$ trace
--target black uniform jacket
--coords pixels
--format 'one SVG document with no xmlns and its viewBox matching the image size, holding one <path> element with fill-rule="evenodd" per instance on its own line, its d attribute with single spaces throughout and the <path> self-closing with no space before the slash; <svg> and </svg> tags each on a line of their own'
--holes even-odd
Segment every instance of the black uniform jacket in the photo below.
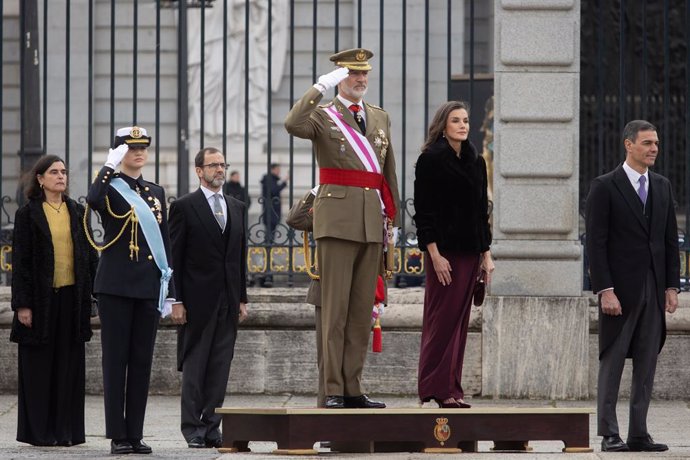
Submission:
<svg viewBox="0 0 690 460">
<path fill-rule="evenodd" d="M 131 223 L 129 223 L 120 237 L 112 246 L 102 251 L 94 286 L 94 293 L 144 299 L 158 299 L 159 295 L 161 273 L 154 260 L 140 226 L 137 233 L 138 254 L 130 258 Z M 89 206 L 100 213 L 104 229 L 104 244 L 110 243 L 122 229 L 125 220 L 113 217 L 106 208 L 106 195 L 113 213 L 120 216 L 126 214 L 131 208 L 127 201 L 109 184 L 113 177 L 120 177 L 133 189 L 137 191 L 153 210 L 154 215 L 158 220 L 168 260 L 168 265 L 172 268 L 170 252 L 170 243 L 167 222 L 167 207 L 163 188 L 154 183 L 146 181 L 141 177 L 135 179 L 121 173 L 117 173 L 111 168 L 104 166 L 89 189 L 87 199 Z M 168 287 L 168 297 L 175 298 L 175 287 L 172 279 Z"/>
<path fill-rule="evenodd" d="M 622 306 L 622 316 L 599 315 L 599 350 L 600 356 L 614 341 L 634 309 L 639 307 L 649 268 L 653 269 L 659 307 L 664 318 L 665 288 L 680 288 L 680 266 L 677 225 L 670 182 L 662 176 L 649 170 L 649 189 L 647 203 L 651 215 L 645 217 L 641 201 L 621 165 L 614 170 L 593 180 L 586 204 L 586 249 L 589 261 L 590 273 L 593 293 L 612 287 Z M 661 333 L 660 350 L 664 343 L 666 332 L 665 319 Z"/>
<path fill-rule="evenodd" d="M 182 370 L 184 359 L 191 346 L 195 344 L 207 323 L 214 320 L 219 306 L 219 298 L 224 294 L 230 313 L 235 315 L 239 314 L 239 302 L 247 303 L 246 276 L 246 257 L 245 204 L 225 194 L 227 206 L 226 230 L 222 232 L 201 189 L 194 192 L 180 198 L 171 205 L 170 214 L 170 232 L 172 243 L 173 262 L 175 268 L 173 276 L 177 290 L 177 299 L 183 302 L 187 312 L 187 323 L 179 329 L 178 342 L 178 369 Z"/>
<path fill-rule="evenodd" d="M 13 261 L 12 292 L 12 308 L 15 312 L 10 338 L 14 342 L 29 345 L 42 345 L 48 343 L 51 317 L 50 313 L 54 274 L 54 249 L 48 223 L 42 205 L 42 200 L 31 200 L 16 212 L 13 237 L 12 257 Z M 88 341 L 92 335 L 90 322 L 92 284 L 98 261 L 97 252 L 89 245 L 82 228 L 82 220 L 84 213 L 84 207 L 68 197 L 65 204 L 70 216 L 70 227 L 73 243 L 75 286 L 73 320 L 74 340 L 78 342 Z M 27 328 L 18 321 L 16 310 L 23 307 L 30 308 L 32 312 L 32 328 Z"/>
</svg>

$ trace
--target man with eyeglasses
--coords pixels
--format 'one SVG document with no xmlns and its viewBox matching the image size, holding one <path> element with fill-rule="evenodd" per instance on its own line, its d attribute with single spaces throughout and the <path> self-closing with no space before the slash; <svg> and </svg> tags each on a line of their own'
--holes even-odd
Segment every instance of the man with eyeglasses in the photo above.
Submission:
<svg viewBox="0 0 690 460">
<path fill-rule="evenodd" d="M 177 354 L 178 370 L 182 372 L 181 413 L 181 431 L 190 448 L 221 447 L 220 417 L 214 409 L 223 405 L 239 322 L 247 318 L 245 209 L 244 203 L 223 193 L 226 165 L 223 154 L 217 149 L 209 147 L 201 150 L 195 157 L 195 169 L 200 182 L 199 189 L 180 198 L 171 205 L 169 218 L 173 263 L 178 302 L 172 305 L 172 321 L 179 325 Z"/>
</svg>

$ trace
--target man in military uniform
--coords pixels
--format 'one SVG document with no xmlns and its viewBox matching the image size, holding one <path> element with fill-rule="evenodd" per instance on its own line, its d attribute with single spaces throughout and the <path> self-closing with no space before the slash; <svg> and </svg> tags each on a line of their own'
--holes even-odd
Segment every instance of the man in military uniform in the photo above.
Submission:
<svg viewBox="0 0 690 460">
<path fill-rule="evenodd" d="M 155 339 L 159 320 L 166 303 L 170 304 L 175 295 L 173 282 L 169 282 L 172 272 L 167 262 L 171 260 L 164 189 L 142 178 L 141 171 L 146 163 L 151 139 L 144 128 L 135 127 L 119 128 L 105 164 L 88 190 L 87 204 L 100 214 L 104 229 L 104 246 L 95 248 L 102 252 L 94 284 L 94 292 L 98 297 L 101 326 L 102 357 L 106 427 L 106 437 L 111 439 L 111 454 L 151 453 L 151 448 L 143 442 L 143 428 Z M 114 172 L 119 165 L 120 173 Z"/>
<path fill-rule="evenodd" d="M 390 140 L 390 122 L 388 114 L 380 108 L 362 101 L 368 86 L 369 61 L 374 53 L 365 49 L 353 49 L 334 54 L 330 59 L 338 67 L 319 79 L 292 108 L 285 121 L 286 131 L 295 136 L 311 140 L 320 169 L 319 188 L 314 204 L 314 234 L 317 244 L 317 262 L 321 276 L 322 304 L 321 320 L 324 368 L 325 404 L 327 408 L 380 408 L 386 405 L 368 398 L 361 388 L 361 376 L 366 355 L 371 321 L 371 307 L 374 300 L 377 278 L 381 266 L 384 243 L 391 235 L 386 235 L 386 226 L 398 225 L 397 206 L 399 199 L 393 150 Z M 339 94 L 327 104 L 319 105 L 324 93 L 337 86 Z"/>
</svg>

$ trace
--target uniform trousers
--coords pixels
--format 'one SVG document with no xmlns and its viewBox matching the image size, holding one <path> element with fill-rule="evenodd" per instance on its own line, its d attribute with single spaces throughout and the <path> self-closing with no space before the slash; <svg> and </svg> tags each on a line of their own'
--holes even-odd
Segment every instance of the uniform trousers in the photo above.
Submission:
<svg viewBox="0 0 690 460">
<path fill-rule="evenodd" d="M 325 393 L 330 396 L 360 396 L 363 392 L 361 385 L 361 377 L 366 356 L 371 326 L 371 312 L 375 297 L 375 290 L 382 260 L 383 243 L 365 243 L 326 237 L 317 239 L 317 255 L 321 284 L 322 304 L 321 313 L 324 378 Z"/>
<path fill-rule="evenodd" d="M 221 415 L 215 413 L 215 409 L 222 406 L 224 402 L 237 333 L 239 310 L 235 308 L 228 308 L 223 295 L 222 306 L 217 309 L 217 315 L 206 324 L 196 344 L 191 347 L 185 356 L 182 369 L 181 414 L 181 432 L 188 442 L 197 436 L 207 440 L 221 439 L 220 427 Z"/>
<path fill-rule="evenodd" d="M 646 421 L 653 385 L 661 337 L 664 312 L 658 304 L 655 278 L 653 272 L 649 269 L 640 303 L 627 319 L 622 330 L 614 342 L 601 355 L 599 365 L 597 401 L 598 435 L 603 436 L 619 435 L 619 428 L 616 413 L 616 408 L 620 383 L 626 357 L 631 357 L 633 366 L 629 416 L 628 437 L 640 437 L 648 435 Z"/>
<path fill-rule="evenodd" d="M 84 411 L 85 385 L 85 342 L 75 340 L 74 321 L 75 302 L 73 285 L 54 290 L 51 300 L 48 325 L 48 343 L 44 345 L 28 345 L 20 344 L 18 348 L 18 408 L 17 441 L 39 446 L 67 446 L 85 443 Z"/>
<path fill-rule="evenodd" d="M 98 306 L 101 325 L 102 361 L 103 372 L 106 432 L 106 438 L 118 440 L 141 440 L 143 436 L 143 429 L 149 386 L 155 340 L 160 317 L 157 307 L 157 299 L 140 299 L 102 294 L 98 294 Z"/>
</svg>

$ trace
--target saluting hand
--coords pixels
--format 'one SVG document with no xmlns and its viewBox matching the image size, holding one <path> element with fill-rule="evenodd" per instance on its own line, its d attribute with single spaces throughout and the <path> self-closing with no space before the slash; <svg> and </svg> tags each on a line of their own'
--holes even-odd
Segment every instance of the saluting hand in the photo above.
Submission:
<svg viewBox="0 0 690 460">
<path fill-rule="evenodd" d="M 122 144 L 114 149 L 109 149 L 109 153 L 106 161 L 105 166 L 111 167 L 112 169 L 116 169 L 118 165 L 119 165 L 126 154 L 128 150 L 127 144 Z"/>
<path fill-rule="evenodd" d="M 601 309 L 604 314 L 614 316 L 618 316 L 622 315 L 622 308 L 620 302 L 615 294 L 613 289 L 609 289 L 601 294 L 600 301 Z"/>
<path fill-rule="evenodd" d="M 172 306 L 172 311 L 171 315 L 172 321 L 176 324 L 182 325 L 187 322 L 186 317 L 186 310 L 183 303 L 174 303 Z"/>
<path fill-rule="evenodd" d="M 322 93 L 337 86 L 339 83 L 349 75 L 349 69 L 345 67 L 339 67 L 327 74 L 320 76 L 318 80 L 317 85 L 321 87 L 320 89 Z"/>
<path fill-rule="evenodd" d="M 32 326 L 32 309 L 24 307 L 17 308 L 17 317 L 18 321 L 26 327 L 31 328 Z"/>
</svg>

